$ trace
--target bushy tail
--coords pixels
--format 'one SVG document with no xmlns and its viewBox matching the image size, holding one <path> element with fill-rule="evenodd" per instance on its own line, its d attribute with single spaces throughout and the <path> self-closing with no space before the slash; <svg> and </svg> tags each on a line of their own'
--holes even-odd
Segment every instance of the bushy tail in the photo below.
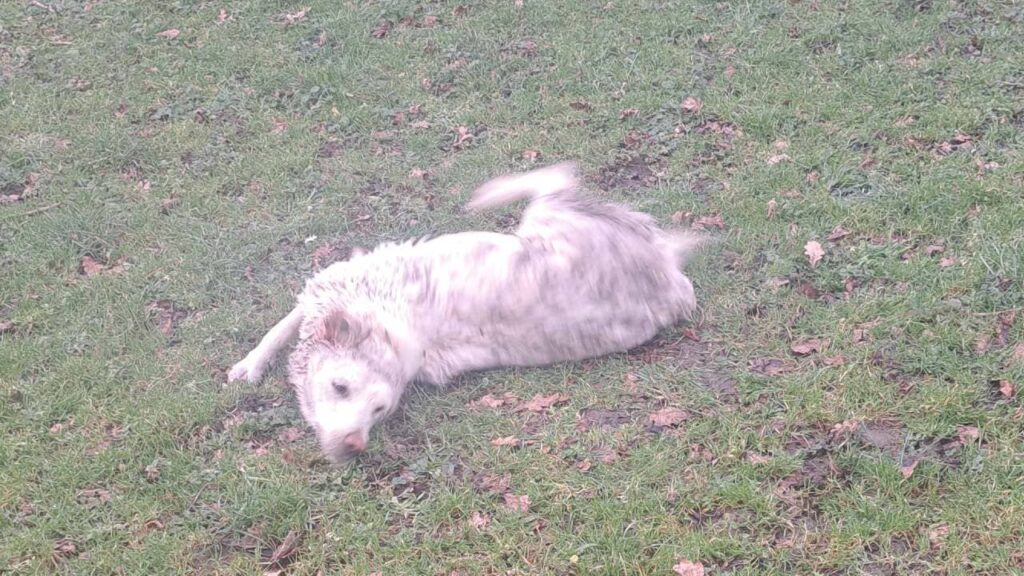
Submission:
<svg viewBox="0 0 1024 576">
<path fill-rule="evenodd" d="M 671 230 L 665 233 L 665 238 L 670 253 L 680 268 L 685 267 L 692 256 L 714 241 L 710 236 L 688 231 Z"/>
<path fill-rule="evenodd" d="M 471 199 L 466 206 L 466 210 L 476 212 L 494 208 L 527 198 L 532 199 L 570 191 L 577 186 L 576 164 L 571 162 L 563 162 L 543 168 L 527 172 L 499 177 L 484 184 L 474 191 Z"/>
</svg>

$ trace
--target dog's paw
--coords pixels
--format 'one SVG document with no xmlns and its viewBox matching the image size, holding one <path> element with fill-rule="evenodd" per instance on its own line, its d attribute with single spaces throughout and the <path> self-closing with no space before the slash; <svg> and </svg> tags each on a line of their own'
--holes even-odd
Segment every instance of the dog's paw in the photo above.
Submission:
<svg viewBox="0 0 1024 576">
<path fill-rule="evenodd" d="M 234 365 L 228 373 L 228 381 L 231 382 L 244 380 L 249 383 L 255 383 L 259 381 L 263 375 L 264 367 L 261 363 L 255 361 L 247 357 Z"/>
</svg>

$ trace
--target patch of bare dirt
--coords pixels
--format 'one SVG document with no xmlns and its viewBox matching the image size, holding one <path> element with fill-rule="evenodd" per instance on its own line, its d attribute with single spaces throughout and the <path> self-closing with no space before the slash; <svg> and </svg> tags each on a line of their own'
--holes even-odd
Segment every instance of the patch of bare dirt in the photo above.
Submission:
<svg viewBox="0 0 1024 576">
<path fill-rule="evenodd" d="M 649 187 L 658 183 L 662 160 L 642 154 L 637 154 L 619 158 L 600 169 L 597 178 L 597 182 L 601 189 L 606 190 L 624 189 L 633 190 Z"/>
</svg>

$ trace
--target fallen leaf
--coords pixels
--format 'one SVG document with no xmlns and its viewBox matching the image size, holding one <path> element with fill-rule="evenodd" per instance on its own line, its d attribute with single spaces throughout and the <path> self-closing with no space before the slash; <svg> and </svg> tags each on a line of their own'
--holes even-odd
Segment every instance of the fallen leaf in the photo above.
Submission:
<svg viewBox="0 0 1024 576">
<path fill-rule="evenodd" d="M 107 270 L 107 266 L 95 260 L 87 255 L 81 258 L 80 263 L 80 272 L 88 277 L 93 276 Z"/>
<path fill-rule="evenodd" d="M 569 104 L 570 108 L 577 111 L 587 111 L 591 110 L 592 106 L 588 102 L 580 100 L 575 101 L 571 101 Z"/>
<path fill-rule="evenodd" d="M 158 462 L 153 462 L 145 467 L 143 471 L 144 476 L 147 482 L 152 483 L 158 482 L 161 476 L 161 471 Z"/>
<path fill-rule="evenodd" d="M 172 208 L 179 204 L 180 200 L 177 196 L 170 196 L 165 198 L 160 201 L 160 214 L 169 214 Z"/>
<path fill-rule="evenodd" d="M 685 328 L 682 333 L 683 338 L 695 342 L 700 343 L 701 339 L 699 335 L 694 328 Z"/>
<path fill-rule="evenodd" d="M 476 530 L 481 531 L 489 525 L 491 521 L 490 517 L 477 511 L 474 511 L 471 516 L 469 521 L 471 526 Z"/>
<path fill-rule="evenodd" d="M 571 399 L 567 396 L 560 393 L 555 393 L 550 395 L 545 396 L 539 393 L 522 405 L 524 409 L 534 412 L 539 412 L 553 406 L 567 402 Z"/>
<path fill-rule="evenodd" d="M 998 383 L 998 390 L 1003 397 L 1007 399 L 1012 399 L 1015 394 L 1015 387 L 1013 383 L 1006 379 L 1001 379 Z"/>
<path fill-rule="evenodd" d="M 305 431 L 297 427 L 291 426 L 283 429 L 278 435 L 279 441 L 286 443 L 291 443 L 297 441 L 305 436 Z"/>
<path fill-rule="evenodd" d="M 910 463 L 904 465 L 899 468 L 901 475 L 906 479 L 911 477 L 915 470 L 920 460 L 915 460 Z"/>
<path fill-rule="evenodd" d="M 775 376 L 792 371 L 795 367 L 790 363 L 778 358 L 756 358 L 749 361 L 749 366 L 751 371 L 770 376 Z"/>
<path fill-rule="evenodd" d="M 938 264 L 940 268 L 947 268 L 953 266 L 956 262 L 955 258 L 946 257 L 939 260 Z"/>
<path fill-rule="evenodd" d="M 465 142 L 473 138 L 472 134 L 467 127 L 463 126 L 459 126 L 456 130 L 457 134 L 453 146 L 457 148 L 461 146 Z"/>
<path fill-rule="evenodd" d="M 716 213 L 711 215 L 701 217 L 695 220 L 691 225 L 694 228 L 701 230 L 714 227 L 720 229 L 724 229 L 725 225 L 724 221 L 720 213 Z"/>
<path fill-rule="evenodd" d="M 164 38 L 169 40 L 174 39 L 179 36 L 180 32 L 178 29 L 169 29 L 158 33 L 157 34 L 158 37 Z"/>
<path fill-rule="evenodd" d="M 768 157 L 766 161 L 769 166 L 773 166 L 782 162 L 787 162 L 792 160 L 787 154 L 779 154 Z"/>
<path fill-rule="evenodd" d="M 486 474 L 476 480 L 474 484 L 478 490 L 497 494 L 501 494 L 508 491 L 511 483 L 511 474 L 507 473 L 501 476 L 490 474 Z"/>
<path fill-rule="evenodd" d="M 855 278 L 851 277 L 847 277 L 844 281 L 844 298 L 847 299 L 851 298 L 853 294 L 857 287 L 857 282 Z"/>
<path fill-rule="evenodd" d="M 535 161 L 540 155 L 539 151 L 532 149 L 524 149 L 521 154 L 523 159 L 530 161 Z"/>
<path fill-rule="evenodd" d="M 791 349 L 794 354 L 801 356 L 807 355 L 821 351 L 827 346 L 828 342 L 817 338 L 812 338 L 804 341 L 792 344 Z"/>
<path fill-rule="evenodd" d="M 313 45 L 318 48 L 322 48 L 327 42 L 327 35 L 326 31 L 321 31 Z"/>
<path fill-rule="evenodd" d="M 227 21 L 229 17 L 227 11 L 223 8 L 218 11 L 217 22 L 219 24 L 223 24 Z"/>
<path fill-rule="evenodd" d="M 705 576 L 705 568 L 700 562 L 693 562 L 686 560 L 682 560 L 673 566 L 673 570 L 677 576 Z"/>
<path fill-rule="evenodd" d="M 635 394 L 638 389 L 638 379 L 634 372 L 629 372 L 625 375 L 624 382 L 624 389 L 627 393 L 631 394 Z"/>
<path fill-rule="evenodd" d="M 1015 345 L 1011 358 L 1017 362 L 1024 362 L 1024 341 Z"/>
<path fill-rule="evenodd" d="M 830 434 L 833 439 L 841 439 L 858 428 L 860 423 L 858 419 L 849 419 L 836 424 L 831 429 Z"/>
<path fill-rule="evenodd" d="M 410 126 L 417 129 L 427 129 L 431 127 L 430 123 L 424 120 L 418 120 L 411 123 Z"/>
<path fill-rule="evenodd" d="M 628 118 L 635 117 L 639 115 L 639 109 L 635 108 L 627 108 L 620 111 L 619 118 L 621 120 Z"/>
<path fill-rule="evenodd" d="M 93 507 L 100 504 L 108 502 L 112 500 L 112 496 L 110 491 L 102 488 L 98 488 L 94 489 L 87 489 L 79 490 L 76 494 L 76 500 L 81 504 L 88 507 Z"/>
<path fill-rule="evenodd" d="M 413 168 L 409 173 L 409 177 L 415 179 L 427 179 L 429 176 L 429 172 L 425 170 L 417 168 Z"/>
<path fill-rule="evenodd" d="M 592 466 L 592 462 L 588 459 L 584 459 L 583 461 L 577 462 L 575 466 L 579 470 L 583 472 L 590 470 Z"/>
<path fill-rule="evenodd" d="M 278 565 L 295 553 L 301 540 L 301 536 L 299 532 L 294 530 L 290 530 L 284 539 L 275 549 L 267 563 L 269 565 Z"/>
<path fill-rule="evenodd" d="M 432 27 L 436 25 L 438 21 L 438 17 L 433 15 L 427 15 L 422 18 L 421 23 L 422 27 Z"/>
<path fill-rule="evenodd" d="M 751 452 L 752 453 L 747 453 L 747 461 L 756 465 L 770 463 L 773 459 L 769 456 Z"/>
<path fill-rule="evenodd" d="M 516 396 L 506 393 L 499 397 L 496 397 L 490 394 L 487 394 L 469 403 L 468 406 L 472 408 L 486 407 L 491 408 L 497 408 L 506 405 L 511 405 L 516 403 L 520 400 Z"/>
<path fill-rule="evenodd" d="M 790 223 L 788 228 L 790 237 L 796 237 L 797 234 L 799 229 L 798 225 L 795 223 Z"/>
<path fill-rule="evenodd" d="M 300 10 L 294 13 L 285 13 L 280 16 L 286 23 L 286 25 L 290 25 L 295 23 L 301 21 L 305 20 L 310 9 L 309 7 L 305 7 Z"/>
<path fill-rule="evenodd" d="M 75 556 L 78 552 L 77 545 L 74 541 L 68 538 L 59 538 L 54 542 L 53 551 L 53 555 L 58 558 Z"/>
<path fill-rule="evenodd" d="M 371 36 L 374 38 L 381 39 L 385 38 L 392 28 L 393 24 L 390 20 L 386 20 L 379 23 L 371 32 Z"/>
<path fill-rule="evenodd" d="M 270 132 L 272 134 L 280 134 L 284 132 L 287 128 L 287 124 L 284 119 L 275 116 L 272 120 L 272 128 Z"/>
<path fill-rule="evenodd" d="M 945 248 L 941 245 L 928 245 L 925 249 L 926 255 L 931 256 L 935 254 L 940 254 L 944 252 Z"/>
<path fill-rule="evenodd" d="M 56 422 L 49 427 L 49 432 L 52 434 L 58 434 L 60 433 L 74 424 L 74 418 L 70 418 L 65 422 Z"/>
<path fill-rule="evenodd" d="M 677 426 L 689 418 L 689 414 L 686 411 L 679 408 L 668 406 L 649 414 L 648 421 L 653 425 L 659 427 L 673 427 Z"/>
<path fill-rule="evenodd" d="M 835 226 L 827 238 L 827 240 L 834 242 L 847 236 L 851 233 L 851 232 L 841 226 Z"/>
<path fill-rule="evenodd" d="M 941 524 L 930 531 L 928 536 L 930 545 L 933 549 L 938 549 L 943 545 L 950 530 L 948 525 L 944 524 Z"/>
<path fill-rule="evenodd" d="M 508 436 L 504 437 L 492 439 L 490 443 L 495 446 L 519 446 L 520 440 L 514 436 Z"/>
<path fill-rule="evenodd" d="M 703 105 L 702 101 L 694 97 L 687 97 L 681 104 L 680 106 L 683 110 L 691 113 L 700 111 L 702 109 Z"/>
<path fill-rule="evenodd" d="M 777 204 L 776 200 L 772 199 L 767 202 L 766 218 L 771 220 L 774 216 L 776 211 Z"/>
<path fill-rule="evenodd" d="M 530 501 L 528 495 L 514 495 L 510 493 L 505 493 L 504 498 L 505 506 L 511 510 L 519 512 L 526 513 L 529 511 Z"/>
<path fill-rule="evenodd" d="M 822 360 L 825 365 L 836 367 L 845 365 L 845 358 L 842 354 L 838 354 L 838 355 L 827 357 Z"/>
<path fill-rule="evenodd" d="M 790 280 L 788 278 L 779 276 L 780 277 L 772 277 L 767 280 L 766 283 L 769 287 L 776 288 L 780 288 L 786 286 L 790 284 Z"/>
<path fill-rule="evenodd" d="M 966 444 L 972 440 L 977 440 L 980 436 L 980 430 L 974 426 L 957 426 L 957 437 L 961 444 Z"/>
<path fill-rule="evenodd" d="M 825 254 L 823 248 L 819 242 L 811 240 L 805 244 L 804 251 L 812 268 L 815 267 Z"/>
<path fill-rule="evenodd" d="M 816 184 L 819 179 L 819 175 L 817 171 L 812 170 L 805 175 L 805 181 L 810 184 Z"/>
<path fill-rule="evenodd" d="M 781 139 L 777 139 L 772 145 L 776 150 L 781 151 L 787 149 L 789 145 L 786 141 Z"/>
</svg>

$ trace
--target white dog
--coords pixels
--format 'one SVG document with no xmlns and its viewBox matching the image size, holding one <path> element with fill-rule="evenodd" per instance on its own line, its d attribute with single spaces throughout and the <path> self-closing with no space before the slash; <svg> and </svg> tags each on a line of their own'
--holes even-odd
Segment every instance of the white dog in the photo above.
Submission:
<svg viewBox="0 0 1024 576">
<path fill-rule="evenodd" d="M 394 410 L 408 383 L 419 381 L 441 386 L 458 373 L 504 366 L 534 366 L 585 359 L 628 350 L 650 340 L 659 330 L 689 318 L 697 305 L 691 281 L 680 271 L 686 257 L 701 241 L 696 235 L 661 231 L 650 217 L 619 206 L 598 203 L 577 194 L 576 166 L 567 163 L 492 180 L 475 191 L 468 210 L 491 208 L 525 198 L 532 199 L 514 236 L 480 231 L 445 235 L 430 240 L 385 245 L 334 264 L 308 280 L 294 310 L 269 331 L 256 348 L 230 370 L 229 380 L 258 381 L 277 352 L 297 335 L 299 341 L 289 360 L 289 379 L 295 388 L 302 413 L 316 432 L 325 456 L 337 464 L 366 449 L 370 428 Z"/>
</svg>

